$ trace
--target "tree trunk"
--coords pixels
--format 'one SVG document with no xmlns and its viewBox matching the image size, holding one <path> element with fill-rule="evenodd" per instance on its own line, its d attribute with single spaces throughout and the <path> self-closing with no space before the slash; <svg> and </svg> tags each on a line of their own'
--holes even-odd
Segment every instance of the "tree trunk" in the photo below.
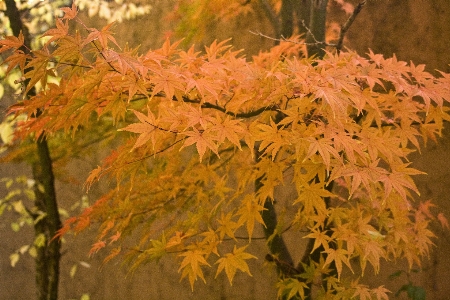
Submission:
<svg viewBox="0 0 450 300">
<path fill-rule="evenodd" d="M 298 0 L 298 2 L 295 7 L 295 11 L 297 18 L 297 25 L 299 33 L 303 35 L 303 38 L 305 38 L 308 31 L 307 30 L 308 27 L 310 22 L 311 8 L 311 1 L 309 0 Z"/>
<path fill-rule="evenodd" d="M 324 48 L 324 44 L 320 44 L 325 42 L 326 22 L 326 15 L 328 0 L 310 0 L 310 18 L 308 28 L 308 33 L 306 38 L 306 42 L 312 44 L 308 46 L 308 56 L 316 56 L 317 58 L 321 58 L 325 55 Z"/>
<path fill-rule="evenodd" d="M 283 0 L 280 13 L 280 22 L 272 24 L 280 24 L 279 28 L 275 27 L 283 37 L 289 38 L 293 33 L 296 24 L 299 32 L 306 34 L 306 42 L 309 43 L 308 48 L 308 56 L 314 56 L 321 59 L 324 56 L 326 21 L 327 0 Z M 281 235 L 276 235 L 268 245 L 269 249 L 271 255 L 266 256 L 267 259 L 276 263 L 278 272 L 282 276 L 289 277 L 293 276 L 301 272 L 302 267 L 302 263 L 307 264 L 311 261 L 319 262 L 321 253 L 324 249 L 319 248 L 311 253 L 314 243 L 314 239 L 309 239 L 306 249 L 301 261 L 296 269 L 291 255 Z M 262 213 L 262 217 L 266 226 L 264 230 L 266 238 L 270 237 L 274 234 L 277 223 L 277 218 L 275 209 L 273 199 L 267 199 L 265 203 L 265 209 Z M 305 290 L 305 299 L 312 299 L 312 285 L 309 283 L 309 289 Z M 256 192 L 261 186 L 261 177 L 255 183 Z M 281 116 L 277 114 L 277 122 L 281 121 Z M 297 18 L 297 24 L 294 23 L 294 13 Z M 333 185 L 331 183 L 327 188 L 331 190 Z M 259 160 L 259 154 L 256 150 L 257 160 Z M 336 267 L 332 265 L 330 267 L 333 271 Z M 327 206 L 330 199 L 325 199 Z"/>
<path fill-rule="evenodd" d="M 276 13 L 272 7 L 268 0 L 259 0 L 260 4 L 261 5 L 263 10 L 266 15 L 267 19 L 269 20 L 272 25 L 274 31 L 274 35 L 276 39 L 280 38 L 281 33 L 280 26 L 281 26 L 280 21 Z"/>
<path fill-rule="evenodd" d="M 35 205 L 41 212 L 45 214 L 45 217 L 35 222 L 35 238 L 45 236 L 45 245 L 37 248 L 36 269 L 37 299 L 42 300 L 56 300 L 58 292 L 60 252 L 60 243 L 57 241 L 49 242 L 52 238 L 61 227 L 61 223 L 58 208 L 55 190 L 52 163 L 46 137 L 42 135 L 37 138 L 36 147 L 37 149 L 36 158 L 32 164 L 32 171 L 35 182 L 34 190 L 35 194 Z M 16 36 L 22 31 L 24 36 L 26 49 L 23 50 L 27 52 L 31 49 L 30 35 L 27 28 L 22 21 L 19 11 L 14 0 L 5 0 L 6 8 L 6 14 L 10 21 L 10 25 L 14 35 Z M 28 94 L 27 97 L 35 95 L 35 90 L 33 87 Z"/>
<path fill-rule="evenodd" d="M 278 272 L 279 276 L 291 276 L 299 272 L 294 268 L 294 262 L 292 258 L 285 242 L 281 235 L 277 234 L 271 240 L 268 244 L 270 254 L 265 257 L 269 261 L 275 262 Z M 272 236 L 275 232 L 277 224 L 277 217 L 274 205 L 274 199 L 266 199 L 264 207 L 265 209 L 262 213 L 262 218 L 265 224 L 264 231 L 266 239 Z M 262 186 L 261 182 L 262 178 L 258 178 L 255 183 L 255 191 L 257 192 Z M 257 156 L 256 160 L 259 160 L 260 153 L 257 152 Z"/>
<path fill-rule="evenodd" d="M 294 16 L 295 8 L 297 0 L 283 0 L 281 6 L 280 14 L 281 22 L 281 29 L 280 27 L 282 37 L 286 38 L 290 38 L 293 34 L 294 30 Z"/>
<path fill-rule="evenodd" d="M 37 142 L 37 152 L 38 160 L 33 163 L 33 176 L 36 182 L 35 189 L 35 203 L 38 209 L 46 214 L 46 217 L 42 219 L 35 224 L 35 236 L 44 235 L 46 239 L 46 244 L 42 247 L 38 248 L 36 260 L 36 282 L 38 289 L 38 300 L 56 300 L 58 292 L 60 252 L 60 244 L 58 240 L 49 242 L 56 233 L 61 227 L 61 223 L 59 215 L 54 186 L 54 179 L 51 160 L 47 142 L 44 136 L 40 136 Z"/>
</svg>

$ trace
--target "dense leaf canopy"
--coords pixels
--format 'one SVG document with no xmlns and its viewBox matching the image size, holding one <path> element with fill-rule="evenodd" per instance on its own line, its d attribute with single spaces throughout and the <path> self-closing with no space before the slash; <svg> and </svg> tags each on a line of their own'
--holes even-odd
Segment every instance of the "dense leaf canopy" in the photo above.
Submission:
<svg viewBox="0 0 450 300">
<path fill-rule="evenodd" d="M 365 294 L 387 299 L 386 290 L 358 284 L 357 276 L 343 270 L 365 269 L 368 262 L 377 273 L 382 259 L 406 258 L 410 265 L 420 264 L 421 258 L 428 253 L 433 235 L 429 228 L 430 222 L 436 219 L 429 209 L 430 205 L 415 205 L 412 197 L 419 192 L 411 176 L 423 173 L 409 166 L 408 154 L 420 148 L 421 141 L 434 140 L 441 134 L 444 121 L 450 119 L 445 103 L 450 100 L 450 75 L 442 73 L 436 78 L 419 66 L 370 52 L 364 57 L 352 52 L 328 52 L 323 59 L 303 58 L 304 46 L 300 40 L 285 42 L 249 60 L 225 42 L 215 42 L 199 53 L 192 47 L 186 50 L 167 40 L 161 48 L 140 55 L 136 49 L 120 48 L 108 25 L 101 29 L 89 28 L 71 33 L 69 20 L 76 19 L 76 8 L 64 8 L 65 15 L 44 35 L 51 37 L 43 47 L 28 54 L 22 50 L 23 37 L 7 37 L 0 41 L 0 52 L 8 51 L 8 71 L 18 67 L 23 72 L 24 92 L 36 85 L 40 92 L 10 109 L 16 114 L 27 117 L 15 131 L 18 138 L 43 135 L 50 137 L 59 133 L 84 136 L 94 124 L 113 124 L 119 132 L 111 154 L 87 177 L 86 188 L 104 176 L 117 185 L 79 216 L 68 219 L 59 235 L 71 230 L 78 233 L 92 224 L 99 226 L 98 240 L 93 244 L 91 254 L 110 247 L 106 261 L 122 253 L 136 266 L 169 254 L 180 258 L 179 272 L 193 284 L 199 278 L 204 280 L 203 269 L 211 266 L 219 274 L 224 271 L 231 283 L 237 270 L 251 274 L 247 261 L 256 257 L 250 253 L 256 225 L 264 224 L 262 214 L 266 202 L 277 198 L 277 189 L 291 185 L 296 191 L 288 201 L 294 216 L 273 234 L 296 232 L 314 240 L 314 249 L 323 247 L 321 262 L 302 265 L 296 278 L 286 277 L 280 279 L 280 293 L 292 297 L 296 295 L 303 297 L 306 284 L 323 275 L 328 279 L 329 291 L 345 298 Z M 127 236 L 137 230 L 140 238 L 137 242 Z M 337 268 L 336 278 L 328 268 L 332 263 Z M 359 266 L 350 264 L 350 259 L 357 259 Z M 444 226 L 446 219 L 440 214 L 439 218 Z M 344 273 L 354 281 L 343 280 Z"/>
</svg>

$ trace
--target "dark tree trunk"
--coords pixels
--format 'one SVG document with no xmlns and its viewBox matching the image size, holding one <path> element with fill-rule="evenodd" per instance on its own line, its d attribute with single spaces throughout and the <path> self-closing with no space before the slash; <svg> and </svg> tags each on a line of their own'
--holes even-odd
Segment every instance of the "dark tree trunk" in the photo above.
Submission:
<svg viewBox="0 0 450 300">
<path fill-rule="evenodd" d="M 308 56 L 314 56 L 319 59 L 323 57 L 325 44 L 326 14 L 328 0 L 283 0 L 278 22 L 272 20 L 277 38 L 283 37 L 288 39 L 293 33 L 296 25 L 299 33 L 305 35 L 308 46 Z M 274 205 L 273 199 L 266 199 L 265 206 L 265 210 L 261 214 L 266 226 L 264 230 L 266 238 L 273 237 L 268 245 L 270 254 L 265 258 L 276 263 L 278 272 L 282 277 L 291 277 L 301 272 L 302 267 L 302 263 L 309 264 L 310 260 L 318 263 L 323 250 L 319 248 L 312 252 L 314 243 L 314 239 L 309 239 L 306 249 L 301 261 L 296 268 L 291 255 L 281 235 L 272 236 L 277 225 L 277 217 Z M 312 285 L 310 284 L 309 289 L 305 290 L 305 299 L 312 299 Z M 261 180 L 264 178 L 259 178 L 255 183 L 255 188 L 257 192 L 262 187 Z M 277 122 L 281 120 L 282 116 L 277 115 Z M 333 185 L 331 183 L 327 188 L 331 190 Z M 329 205 L 329 199 L 325 199 L 327 206 Z M 257 162 L 259 159 L 259 154 L 257 150 Z M 334 270 L 335 266 L 333 265 L 329 267 Z M 271 11 L 267 11 L 268 17 Z M 267 3 L 261 0 L 262 4 Z"/>
<path fill-rule="evenodd" d="M 264 207 L 265 209 L 262 213 L 262 218 L 265 224 L 264 231 L 266 239 L 273 237 L 269 243 L 268 241 L 269 254 L 265 257 L 269 261 L 275 262 L 278 272 L 279 276 L 291 276 L 297 273 L 297 271 L 294 266 L 294 262 L 292 258 L 285 242 L 282 236 L 279 233 L 272 237 L 275 232 L 277 225 L 277 217 L 274 205 L 274 199 L 266 199 Z M 255 187 L 256 193 L 262 186 L 261 182 L 262 178 L 256 180 Z M 257 161 L 259 158 L 259 152 L 257 155 Z"/>
<path fill-rule="evenodd" d="M 299 32 L 299 34 L 302 34 L 304 39 L 305 38 L 308 31 L 307 30 L 308 27 L 310 22 L 311 8 L 311 0 L 298 0 L 297 4 L 295 6 L 295 11 L 297 18 L 297 25 Z"/>
<path fill-rule="evenodd" d="M 37 138 L 36 145 L 37 150 L 36 157 L 32 165 L 33 177 L 35 181 L 35 206 L 46 216 L 35 223 L 35 237 L 45 236 L 45 245 L 37 248 L 36 269 L 37 299 L 42 300 L 56 300 L 58 292 L 60 252 L 60 243 L 57 241 L 49 242 L 52 238 L 61 227 L 61 223 L 58 208 L 55 190 L 52 163 L 46 138 L 43 135 Z M 14 0 L 5 0 L 6 8 L 6 13 L 10 21 L 10 25 L 14 35 L 18 35 L 21 30 L 24 36 L 26 49 L 23 50 L 28 52 L 31 48 L 30 36 L 27 28 L 23 22 L 18 9 Z M 32 88 L 27 96 L 33 96 L 36 90 Z"/>
<path fill-rule="evenodd" d="M 310 15 L 309 26 L 307 22 L 308 32 L 306 38 L 306 42 L 313 44 L 308 46 L 308 56 L 316 56 L 317 58 L 321 58 L 325 55 L 324 48 L 324 44 L 320 44 L 325 42 L 326 22 L 326 16 L 328 0 L 310 0 Z"/>
<path fill-rule="evenodd" d="M 54 179 L 51 160 L 47 142 L 44 136 L 41 136 L 36 143 L 38 160 L 33 163 L 33 176 L 36 182 L 35 189 L 35 203 L 38 209 L 46 214 L 46 217 L 35 224 L 35 236 L 44 234 L 47 242 L 44 246 L 37 249 L 36 266 L 36 282 L 38 289 L 38 300 L 56 300 L 58 292 L 60 252 L 60 244 L 58 240 L 50 241 L 52 238 L 61 227 L 61 223 L 59 215 L 54 186 Z"/>
<path fill-rule="evenodd" d="M 281 32 L 282 37 L 287 38 L 291 37 L 293 35 L 294 29 L 294 17 L 295 7 L 299 5 L 295 2 L 299 2 L 296 0 L 283 0 L 282 3 L 280 12 L 281 26 L 280 30 Z"/>
</svg>

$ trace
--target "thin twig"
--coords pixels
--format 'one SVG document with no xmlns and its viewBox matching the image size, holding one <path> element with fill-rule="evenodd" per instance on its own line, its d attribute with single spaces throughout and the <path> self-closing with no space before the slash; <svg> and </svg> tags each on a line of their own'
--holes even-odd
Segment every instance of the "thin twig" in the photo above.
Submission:
<svg viewBox="0 0 450 300">
<path fill-rule="evenodd" d="M 307 30 L 307 35 L 311 36 L 314 41 L 315 42 L 311 44 L 313 45 L 320 45 L 325 43 L 325 41 L 321 42 L 317 40 L 315 36 L 307 25 L 306 26 L 305 20 L 302 19 L 301 22 L 302 22 L 302 26 Z"/>
<path fill-rule="evenodd" d="M 302 19 L 302 24 L 307 31 L 308 35 L 315 41 L 313 43 L 299 42 L 294 40 L 288 39 L 282 36 L 281 38 L 275 38 L 264 34 L 260 32 L 248 31 L 255 35 L 269 39 L 278 42 L 288 42 L 296 44 L 304 45 L 309 46 L 322 46 L 320 45 L 331 47 L 335 47 L 338 53 L 341 51 L 343 45 L 343 41 L 346 33 L 356 18 L 357 15 L 359 14 L 366 3 L 366 0 L 364 0 L 358 4 L 354 10 L 352 14 L 347 20 L 341 27 L 340 35 L 337 43 L 335 44 L 328 43 L 325 41 L 318 41 L 310 29 L 305 23 Z"/>
<path fill-rule="evenodd" d="M 360 12 L 365 4 L 366 4 L 366 0 L 364 0 L 358 4 L 351 15 L 347 20 L 344 25 L 341 26 L 340 34 L 336 47 L 338 54 L 341 50 L 343 45 L 343 41 L 346 33 L 352 24 L 356 17 Z"/>
<path fill-rule="evenodd" d="M 338 45 L 334 44 L 327 43 L 324 41 L 322 42 L 318 41 L 312 42 L 314 43 L 301 42 L 290 39 L 286 39 L 286 38 L 282 36 L 281 38 L 274 38 L 266 35 L 258 31 L 259 32 L 255 32 L 250 30 L 249 32 L 255 35 L 269 39 L 274 41 L 281 42 L 288 42 L 301 45 L 311 46 L 318 45 L 322 45 L 331 47 L 335 47 Z M 314 40 L 316 39 L 313 36 Z"/>
</svg>

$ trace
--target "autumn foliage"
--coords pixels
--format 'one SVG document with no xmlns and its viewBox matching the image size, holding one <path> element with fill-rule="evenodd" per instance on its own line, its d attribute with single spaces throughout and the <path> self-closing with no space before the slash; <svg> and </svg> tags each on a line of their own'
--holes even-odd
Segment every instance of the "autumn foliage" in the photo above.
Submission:
<svg viewBox="0 0 450 300">
<path fill-rule="evenodd" d="M 425 71 L 423 65 L 413 65 L 370 52 L 364 57 L 352 52 L 333 53 L 332 48 L 323 59 L 303 58 L 304 46 L 299 40 L 283 43 L 249 60 L 225 42 L 214 42 L 200 53 L 193 47 L 185 50 L 167 40 L 161 48 L 140 54 L 137 49 L 120 48 L 109 25 L 100 30 L 93 28 L 72 32 L 69 27 L 72 19 L 78 21 L 75 7 L 64 8 L 65 16 L 43 36 L 49 38 L 44 47 L 29 54 L 22 50 L 23 37 L 7 37 L 0 41 L 1 52 L 7 51 L 8 71 L 17 67 L 23 72 L 24 92 L 36 85 L 40 88 L 38 94 L 11 108 L 15 114 L 28 116 L 17 129 L 16 138 L 36 137 L 43 133 L 49 138 L 57 134 L 82 135 L 98 122 L 113 124 L 118 131 L 114 148 L 101 164 L 87 178 L 86 189 L 103 177 L 115 183 L 114 187 L 80 215 L 67 220 L 59 235 L 71 231 L 77 233 L 90 226 L 98 227 L 98 240 L 93 243 L 91 253 L 107 251 L 105 262 L 121 254 L 135 266 L 169 255 L 179 259 L 179 273 L 193 285 L 198 278 L 204 280 L 203 269 L 212 267 L 217 274 L 224 272 L 231 283 L 237 271 L 251 274 L 247 261 L 256 258 L 252 253 L 252 240 L 256 226 L 264 226 L 262 215 L 266 201 L 277 199 L 277 190 L 290 187 L 296 191 L 291 199 L 283 199 L 294 213 L 272 235 L 294 233 L 299 235 L 297 252 L 303 252 L 308 239 L 314 239 L 313 249 L 322 248 L 320 261 L 302 261 L 294 275 L 280 274 L 279 295 L 304 297 L 305 289 L 317 288 L 324 298 L 327 293 L 343 299 L 353 297 L 387 299 L 387 290 L 382 287 L 370 287 L 357 283 L 369 264 L 377 274 L 382 260 L 406 259 L 410 266 L 420 265 L 421 259 L 429 253 L 433 235 L 429 227 L 431 222 L 439 221 L 448 227 L 444 215 L 435 216 L 430 210 L 431 204 L 414 202 L 414 195 L 419 193 L 412 177 L 423 172 L 410 167 L 409 154 L 419 149 L 423 141 L 434 140 L 441 134 L 443 122 L 450 119 L 446 104 L 450 99 L 450 74 L 441 73 L 436 77 Z M 133 232 L 139 233 L 140 240 L 128 238 Z M 57 77 L 60 82 L 48 81 L 48 77 Z"/>
</svg>

